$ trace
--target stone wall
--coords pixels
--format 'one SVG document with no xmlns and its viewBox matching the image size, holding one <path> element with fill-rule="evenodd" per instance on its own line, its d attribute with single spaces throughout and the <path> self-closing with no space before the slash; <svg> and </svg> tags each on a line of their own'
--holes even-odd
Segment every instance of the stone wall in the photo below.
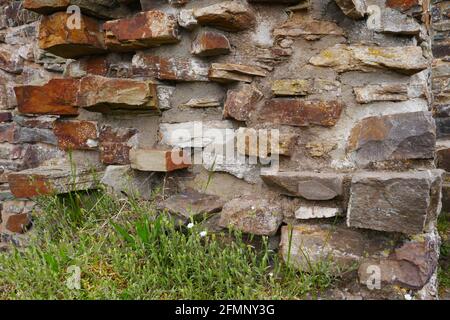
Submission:
<svg viewBox="0 0 450 320">
<path fill-rule="evenodd" d="M 441 208 L 442 169 L 448 170 L 448 110 L 448 1 L 409 0 L 263 0 L 233 1 L 207 0 L 124 0 L 0 1 L 0 142 L 2 222 L 0 231 L 4 240 L 12 239 L 32 226 L 33 198 L 39 195 L 95 188 L 94 169 L 101 182 L 117 193 L 138 192 L 145 200 L 156 187 L 163 188 L 165 199 L 158 204 L 185 223 L 206 213 L 211 215 L 208 225 L 213 232 L 231 226 L 249 234 L 269 236 L 294 266 L 307 271 L 309 265 L 304 253 L 314 262 L 331 256 L 338 265 L 357 267 L 344 295 L 402 297 L 407 293 L 419 298 L 436 298 L 436 268 L 440 241 L 436 231 L 436 220 Z M 266 129 L 278 138 L 266 151 L 232 143 L 243 138 L 261 140 Z M 375 271 L 382 289 L 368 290 Z M 217 150 L 234 150 L 232 159 Z M 198 157 L 193 163 L 174 161 Z M 75 185 L 71 162 L 76 163 Z M 75 11 L 66 12 L 69 5 L 76 5 Z M 292 248 L 287 247 L 292 234 Z"/>
</svg>

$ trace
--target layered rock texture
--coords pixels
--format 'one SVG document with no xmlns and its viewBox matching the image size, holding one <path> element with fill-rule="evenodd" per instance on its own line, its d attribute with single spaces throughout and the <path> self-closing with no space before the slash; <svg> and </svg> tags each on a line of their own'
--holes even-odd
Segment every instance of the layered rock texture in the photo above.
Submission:
<svg viewBox="0 0 450 320">
<path fill-rule="evenodd" d="M 440 243 L 435 223 L 442 208 L 450 208 L 450 180 L 446 172 L 450 170 L 450 41 L 450 8 L 449 1 L 345 0 L 218 0 L 184 1 L 0 0 L 0 188 L 1 216 L 0 233 L 13 236 L 33 228 L 35 197 L 98 188 L 101 183 L 114 193 L 146 199 L 157 189 L 164 191 L 157 207 L 175 217 L 181 225 L 205 219 L 204 225 L 213 232 L 230 228 L 279 243 L 279 253 L 286 262 L 306 272 L 326 259 L 332 262 L 337 271 L 357 266 L 352 283 L 359 284 L 341 292 L 345 296 L 404 298 L 405 291 L 415 298 L 436 299 L 436 268 Z M 379 288 L 372 287 L 373 270 L 379 270 Z"/>
</svg>

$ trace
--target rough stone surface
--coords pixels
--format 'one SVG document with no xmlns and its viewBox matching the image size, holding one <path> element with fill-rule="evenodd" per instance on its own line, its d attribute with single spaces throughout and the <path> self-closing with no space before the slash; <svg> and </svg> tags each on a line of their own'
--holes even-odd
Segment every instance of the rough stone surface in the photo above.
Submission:
<svg viewBox="0 0 450 320">
<path fill-rule="evenodd" d="M 78 167 L 74 170 L 69 166 L 46 166 L 30 169 L 15 173 L 9 173 L 8 180 L 11 191 L 16 198 L 30 198 L 43 195 L 62 194 L 72 191 L 92 189 L 96 187 L 95 174 L 92 170 Z"/>
<path fill-rule="evenodd" d="M 265 71 L 258 67 L 236 64 L 229 64 L 213 63 L 210 68 L 208 75 L 209 79 L 215 81 L 224 83 L 228 83 L 238 81 L 250 83 L 255 76 L 264 77 L 268 74 Z"/>
<path fill-rule="evenodd" d="M 105 33 L 105 43 L 108 48 L 115 51 L 132 51 L 144 48 L 158 46 L 164 44 L 178 43 L 179 39 L 176 18 L 161 11 L 146 11 L 138 14 L 130 18 L 118 19 L 120 20 L 107 21 L 103 26 Z"/>
<path fill-rule="evenodd" d="M 346 15 L 354 19 L 359 19 L 364 18 L 367 8 L 366 1 L 364 0 L 335 0 L 337 4 L 341 9 L 344 13 Z"/>
<path fill-rule="evenodd" d="M 125 16 L 129 14 L 130 10 L 125 6 L 123 1 L 118 0 L 106 1 L 84 0 L 23 0 L 23 7 L 28 10 L 47 15 L 59 11 L 65 11 L 68 6 L 75 5 L 79 7 L 83 13 L 101 18 L 117 18 Z"/>
<path fill-rule="evenodd" d="M 192 54 L 203 57 L 212 56 L 222 55 L 230 53 L 231 49 L 230 43 L 226 36 L 217 32 L 207 31 L 199 34 L 196 38 L 192 44 Z"/>
<path fill-rule="evenodd" d="M 335 217 L 340 215 L 342 210 L 339 208 L 333 207 L 311 206 L 302 206 L 296 210 L 295 213 L 295 218 L 297 219 L 304 220 L 308 219 L 327 218 Z"/>
<path fill-rule="evenodd" d="M 433 171 L 432 170 L 413 172 L 367 172 L 356 174 L 352 178 L 350 202 L 347 217 L 347 226 L 392 232 L 401 232 L 407 234 L 415 234 L 423 231 L 428 217 L 436 214 L 434 204 L 436 200 L 440 198 L 440 191 L 442 180 L 440 170 Z"/>
<path fill-rule="evenodd" d="M 272 99 L 267 101 L 262 108 L 255 112 L 257 122 L 278 124 L 296 126 L 301 127 L 313 125 L 323 126 L 327 127 L 336 125 L 340 117 L 343 107 L 342 103 L 335 101 L 308 101 L 296 99 L 290 99 L 285 98 L 281 99 Z"/>
<path fill-rule="evenodd" d="M 426 112 L 419 112 L 415 113 L 409 113 L 397 114 L 386 116 L 365 118 L 358 123 L 351 131 L 348 144 L 348 150 L 352 155 L 357 163 L 361 165 L 366 165 L 372 162 L 388 160 L 420 159 L 433 158 L 434 154 L 436 139 L 434 122 L 430 113 Z"/>
<path fill-rule="evenodd" d="M 282 209 L 276 204 L 265 199 L 245 197 L 242 197 L 231 200 L 225 204 L 221 213 L 219 224 L 221 226 L 235 229 L 243 232 L 258 235 L 265 235 L 269 236 L 275 234 L 282 223 L 283 217 Z"/>
<path fill-rule="evenodd" d="M 391 240 L 381 235 L 370 235 L 339 225 L 335 225 L 302 224 L 291 226 L 282 226 L 280 249 L 284 261 L 303 271 L 310 271 L 314 269 L 317 264 L 326 262 L 330 263 L 336 267 L 347 268 L 362 260 L 365 257 L 379 254 L 382 251 L 392 247 Z"/>
<path fill-rule="evenodd" d="M 363 261 L 358 270 L 360 281 L 362 283 L 366 283 L 370 275 L 367 271 L 370 266 L 376 266 L 380 269 L 381 281 L 382 285 L 399 285 L 411 289 L 420 289 L 424 287 L 434 274 L 438 263 L 438 250 L 439 242 L 435 234 L 428 234 L 423 239 L 407 242 L 393 252 L 389 257 L 380 259 L 368 259 Z"/>
<path fill-rule="evenodd" d="M 64 12 L 59 12 L 48 16 L 44 16 L 41 20 L 39 30 L 39 46 L 40 48 L 58 56 L 66 58 L 73 58 L 85 55 L 104 53 L 105 49 L 104 39 L 100 23 L 95 19 L 85 16 L 81 16 L 81 29 L 69 28 L 66 24 L 71 15 Z"/>
<path fill-rule="evenodd" d="M 224 201 L 217 196 L 200 193 L 194 190 L 189 190 L 170 197 L 164 200 L 159 206 L 160 210 L 165 210 L 170 213 L 177 216 L 183 223 L 189 222 L 193 219 L 200 218 L 200 219 L 204 218 L 208 215 L 220 212 L 224 205 Z"/>
<path fill-rule="evenodd" d="M 261 176 L 264 182 L 281 193 L 291 196 L 298 196 L 310 200 L 330 200 L 338 196 L 342 195 L 343 191 L 344 176 L 342 174 L 332 173 L 297 172 L 264 172 Z"/>
<path fill-rule="evenodd" d="M 418 46 L 400 47 L 375 47 L 357 46 L 337 45 L 322 51 L 319 55 L 310 59 L 310 63 L 315 66 L 327 67 L 331 67 L 340 72 L 352 71 L 356 70 L 361 71 L 373 71 L 377 69 L 390 69 L 407 74 L 414 74 L 427 68 L 427 62 L 423 55 L 422 49 Z"/>
<path fill-rule="evenodd" d="M 76 106 L 76 95 L 78 91 L 79 81 L 75 79 L 52 79 L 49 82 L 42 86 L 28 85 L 15 87 L 14 89 L 17 100 L 19 113 L 30 114 L 41 114 L 64 115 L 78 115 L 78 109 Z"/>
<path fill-rule="evenodd" d="M 101 126 L 99 137 L 99 145 L 101 162 L 110 165 L 124 165 L 130 163 L 129 156 L 129 150 L 137 145 L 137 138 L 138 130 L 131 128 L 113 128 L 107 125 Z"/>
<path fill-rule="evenodd" d="M 81 79 L 80 84 L 80 88 L 77 94 L 77 106 L 87 108 L 92 111 L 107 112 L 113 109 L 127 109 L 143 111 L 150 111 L 158 108 L 156 85 L 151 81 L 142 81 L 127 79 L 114 79 L 98 76 L 88 76 Z"/>
<path fill-rule="evenodd" d="M 130 159 L 131 167 L 138 170 L 142 171 L 161 172 L 169 172 L 186 168 L 190 166 L 190 160 L 183 153 L 183 151 L 169 151 L 150 149 L 130 149 Z"/>
<path fill-rule="evenodd" d="M 255 17 L 250 7 L 246 5 L 243 1 L 227 1 L 221 3 L 202 8 L 196 9 L 193 12 L 193 16 L 195 17 L 199 24 L 211 26 L 227 31 L 237 31 L 244 30 L 253 26 L 255 21 Z"/>
<path fill-rule="evenodd" d="M 249 116 L 251 112 L 255 109 L 257 103 L 263 98 L 263 94 L 259 90 L 253 86 L 248 84 L 242 84 L 240 88 L 235 90 L 228 90 L 227 97 L 224 106 L 223 114 L 225 118 L 233 118 L 239 121 L 245 121 L 249 120 Z"/>
<path fill-rule="evenodd" d="M 54 132 L 58 139 L 58 145 L 60 149 L 67 150 L 89 150 L 97 148 L 98 144 L 98 131 L 96 122 L 88 121 L 64 120 L 62 121 L 54 121 Z"/>
</svg>

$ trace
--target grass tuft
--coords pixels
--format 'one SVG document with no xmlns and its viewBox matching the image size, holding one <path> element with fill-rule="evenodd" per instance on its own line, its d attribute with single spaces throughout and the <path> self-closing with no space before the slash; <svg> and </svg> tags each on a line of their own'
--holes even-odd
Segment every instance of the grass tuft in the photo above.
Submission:
<svg viewBox="0 0 450 320">
<path fill-rule="evenodd" d="M 74 192 L 64 196 L 46 197 L 39 199 L 40 212 L 31 235 L 31 243 L 29 247 L 0 254 L 0 299 L 298 299 L 315 296 L 335 283 L 337 278 L 330 263 L 318 263 L 306 274 L 288 267 L 281 262 L 277 253 L 269 249 L 268 238 L 262 238 L 258 250 L 238 231 L 202 235 L 202 223 L 197 224 L 192 228 L 181 228 L 167 214 L 156 211 L 153 201 L 144 202 L 133 199 L 121 200 L 102 191 L 92 192 Z M 80 290 L 72 289 L 65 284 L 72 275 L 73 265 L 81 269 Z"/>
</svg>

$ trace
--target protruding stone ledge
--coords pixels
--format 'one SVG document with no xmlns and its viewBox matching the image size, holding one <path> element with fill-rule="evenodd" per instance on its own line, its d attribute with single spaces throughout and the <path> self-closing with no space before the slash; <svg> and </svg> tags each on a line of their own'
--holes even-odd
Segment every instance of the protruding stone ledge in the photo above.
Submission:
<svg viewBox="0 0 450 320">
<path fill-rule="evenodd" d="M 98 134 L 97 123 L 92 121 L 76 120 L 58 120 L 54 122 L 53 130 L 58 140 L 58 145 L 60 149 L 67 150 L 92 150 L 98 148 Z"/>
<path fill-rule="evenodd" d="M 352 178 L 350 199 L 347 217 L 347 226 L 390 232 L 399 232 L 407 234 L 415 234 L 423 232 L 427 222 L 437 218 L 439 208 L 443 170 L 428 170 L 426 171 L 404 172 L 364 172 L 356 174 Z"/>
<path fill-rule="evenodd" d="M 76 97 L 79 87 L 79 80 L 75 79 L 53 79 L 41 87 L 32 85 L 20 86 L 14 88 L 17 100 L 18 108 L 18 112 L 25 114 L 33 114 L 42 115 L 46 114 L 55 115 L 78 115 L 78 109 L 76 106 Z"/>
<path fill-rule="evenodd" d="M 206 31 L 199 34 L 193 42 L 192 45 L 192 54 L 203 57 L 212 56 L 222 55 L 227 54 L 231 51 L 230 43 L 226 36 L 220 33 L 210 31 Z"/>
<path fill-rule="evenodd" d="M 238 81 L 250 83 L 255 76 L 261 77 L 265 77 L 267 74 L 267 72 L 260 68 L 246 65 L 239 64 L 219 63 L 213 63 L 210 68 L 208 75 L 209 79 L 215 81 L 223 83 L 228 83 Z"/>
<path fill-rule="evenodd" d="M 304 172 L 273 172 L 263 171 L 261 177 L 265 183 L 279 192 L 286 195 L 293 196 L 302 197 L 308 200 L 330 200 L 342 195 L 344 190 L 344 175 L 337 173 L 326 173 Z"/>
<path fill-rule="evenodd" d="M 372 256 L 380 255 L 382 251 L 392 249 L 394 246 L 392 239 L 379 234 L 370 234 L 347 228 L 341 225 L 329 225 L 304 224 L 292 226 L 282 226 L 280 249 L 284 261 L 303 271 L 309 271 L 320 263 L 328 263 L 337 269 L 342 270 L 353 266 L 367 256 Z"/>
<path fill-rule="evenodd" d="M 255 22 L 255 16 L 251 8 L 241 1 L 226 1 L 221 3 L 215 4 L 204 8 L 194 9 L 193 15 L 197 20 L 199 24 L 211 26 L 227 31 L 241 31 L 252 27 Z"/>
<path fill-rule="evenodd" d="M 178 34 L 178 25 L 175 17 L 160 11 L 148 11 L 139 13 L 133 17 L 110 21 L 105 22 L 103 26 L 105 33 L 105 43 L 108 49 L 115 51 L 133 51 L 145 48 L 153 47 L 166 44 L 176 43 L 180 41 Z"/>
<path fill-rule="evenodd" d="M 133 75 L 143 77 L 152 77 L 160 80 L 179 81 L 209 81 L 208 76 L 209 65 L 197 59 L 181 58 L 174 57 L 170 58 L 139 52 L 133 58 L 132 66 L 133 68 Z"/>
<path fill-rule="evenodd" d="M 388 69 L 407 74 L 414 74 L 428 68 L 428 61 L 423 55 L 422 48 L 418 46 L 386 47 L 350 46 L 338 44 L 323 51 L 318 55 L 310 59 L 310 63 L 315 66 L 334 68 L 337 72 L 358 71 L 368 72 L 380 69 Z"/>
<path fill-rule="evenodd" d="M 16 198 L 32 198 L 38 196 L 47 195 L 62 194 L 74 191 L 94 189 L 97 187 L 97 177 L 102 175 L 90 169 L 78 167 L 74 168 L 69 165 L 60 165 L 58 166 L 45 166 L 9 174 L 8 179 L 11 191 Z"/>
<path fill-rule="evenodd" d="M 248 234 L 272 236 L 276 234 L 283 220 L 283 211 L 280 206 L 268 200 L 257 197 L 249 197 L 248 196 L 231 200 L 224 205 L 219 222 L 220 227 L 226 227 L 236 229 Z"/>
<path fill-rule="evenodd" d="M 130 14 L 130 9 L 125 5 L 124 1 L 117 0 L 105 1 L 81 0 L 23 0 L 23 7 L 28 10 L 36 12 L 40 14 L 48 15 L 60 11 L 66 11 L 66 8 L 71 5 L 77 5 L 81 10 L 85 14 L 101 18 L 119 18 Z"/>
<path fill-rule="evenodd" d="M 171 172 L 177 170 L 188 168 L 190 165 L 190 161 L 184 153 L 183 151 L 170 151 L 151 149 L 130 149 L 130 157 L 131 167 L 138 170 L 142 171 L 159 172 Z"/>
<path fill-rule="evenodd" d="M 98 76 L 86 76 L 80 80 L 80 88 L 77 95 L 77 105 L 92 111 L 105 112 L 109 112 L 115 109 L 121 109 L 145 111 L 153 111 L 158 109 L 158 104 L 156 88 L 156 84 L 151 81 L 143 81 L 128 79 L 109 78 Z"/>
<path fill-rule="evenodd" d="M 158 206 L 160 210 L 167 210 L 170 214 L 174 215 L 183 223 L 187 223 L 193 219 L 199 218 L 201 219 L 209 215 L 220 212 L 224 205 L 224 201 L 217 196 L 200 193 L 194 190 L 186 190 L 185 192 L 172 196 L 165 200 Z"/>
<path fill-rule="evenodd" d="M 260 109 L 255 112 L 255 121 L 259 123 L 266 123 L 286 125 L 302 127 L 305 126 L 316 125 L 328 127 L 333 126 L 336 124 L 340 117 L 343 107 L 342 103 L 335 101 L 309 101 L 294 99 L 281 98 L 268 100 Z"/>
<path fill-rule="evenodd" d="M 39 47 L 51 53 L 64 58 L 74 58 L 86 55 L 103 53 L 106 51 L 104 43 L 104 38 L 100 23 L 96 20 L 86 16 L 82 16 L 80 20 L 80 28 L 71 28 L 67 25 L 71 15 L 64 12 L 59 12 L 48 16 L 44 16 L 41 20 L 39 31 Z"/>
</svg>

